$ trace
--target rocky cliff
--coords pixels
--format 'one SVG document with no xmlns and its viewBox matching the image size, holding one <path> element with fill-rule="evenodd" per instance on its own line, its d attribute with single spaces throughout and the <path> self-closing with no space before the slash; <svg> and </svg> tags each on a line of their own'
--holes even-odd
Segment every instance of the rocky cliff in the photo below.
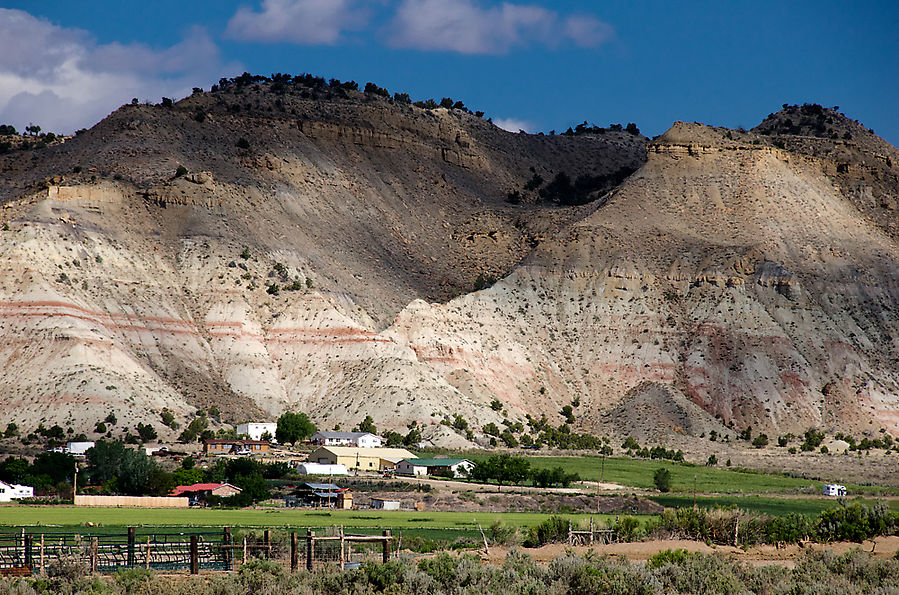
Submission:
<svg viewBox="0 0 899 595">
<path fill-rule="evenodd" d="M 575 402 L 578 428 L 616 432 L 615 408 L 624 397 L 690 418 L 692 428 L 751 425 L 781 431 L 821 425 L 842 429 L 882 426 L 899 433 L 899 334 L 895 201 L 899 158 L 886 142 L 876 150 L 858 140 L 811 137 L 776 128 L 743 133 L 681 122 L 655 141 L 621 131 L 565 136 L 510 134 L 462 110 L 422 109 L 363 93 L 256 83 L 196 95 L 170 106 L 125 106 L 86 133 L 41 151 L 12 153 L 0 160 L 2 209 L 0 301 L 0 424 L 15 420 L 27 431 L 43 421 L 88 430 L 111 410 L 125 427 L 157 419 L 165 406 L 183 420 L 214 403 L 229 421 L 304 409 L 323 426 L 352 425 L 370 413 L 381 427 L 400 427 L 413 420 L 429 425 L 459 412 L 474 425 L 544 414 L 555 420 L 561 407 Z M 579 199 L 558 205 L 544 189 L 565 173 Z M 489 406 L 499 398 L 506 413 Z"/>
</svg>

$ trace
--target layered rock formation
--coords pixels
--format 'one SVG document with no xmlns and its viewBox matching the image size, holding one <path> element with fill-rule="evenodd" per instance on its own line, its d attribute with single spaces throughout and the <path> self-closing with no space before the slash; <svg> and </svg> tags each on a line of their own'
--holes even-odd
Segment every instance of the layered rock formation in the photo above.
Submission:
<svg viewBox="0 0 899 595">
<path fill-rule="evenodd" d="M 898 158 L 870 156 L 870 148 L 841 138 L 841 163 L 868 164 L 867 168 L 836 166 L 826 139 L 731 131 L 681 123 L 653 142 L 621 131 L 575 137 L 510 134 L 461 111 L 423 110 L 358 93 L 316 97 L 322 91 L 275 93 L 266 83 L 189 97 L 172 108 L 128 106 L 62 146 L 4 157 L 0 185 L 6 231 L 0 232 L 0 363 L 0 424 L 15 420 L 27 431 L 41 422 L 88 430 L 111 409 L 126 426 L 157 419 L 164 406 L 183 420 L 214 403 L 229 421 L 276 415 L 287 408 L 306 411 L 322 426 L 353 425 L 370 413 L 381 427 L 399 428 L 414 420 L 427 426 L 458 413 L 475 425 L 544 414 L 556 421 L 560 407 L 576 401 L 577 426 L 584 430 L 628 433 L 605 417 L 633 387 L 649 381 L 683 395 L 709 415 L 705 422 L 687 405 L 697 428 L 721 423 L 785 431 L 820 425 L 842 429 L 880 427 L 899 433 L 899 323 L 896 312 L 899 253 L 890 203 Z M 535 190 L 513 205 L 505 197 L 537 178 L 610 175 L 624 168 L 639 170 L 610 193 L 597 189 L 588 205 L 564 207 L 540 201 Z M 498 398 L 506 411 L 490 408 Z"/>
</svg>

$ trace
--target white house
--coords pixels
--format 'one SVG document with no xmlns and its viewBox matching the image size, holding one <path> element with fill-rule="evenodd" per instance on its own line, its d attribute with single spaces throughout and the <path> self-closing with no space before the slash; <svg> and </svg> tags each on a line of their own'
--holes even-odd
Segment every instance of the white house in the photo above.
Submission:
<svg viewBox="0 0 899 595">
<path fill-rule="evenodd" d="M 327 446 L 353 446 L 367 448 L 374 448 L 382 446 L 382 439 L 376 435 L 366 432 L 317 431 L 310 439 L 315 444 Z"/>
<path fill-rule="evenodd" d="M 84 456 L 87 450 L 95 446 L 95 442 L 91 441 L 82 441 L 78 442 L 68 442 L 65 448 L 65 452 L 74 456 L 78 456 L 79 457 Z"/>
<path fill-rule="evenodd" d="M 405 459 L 399 462 L 396 467 L 396 473 L 404 475 L 416 476 L 439 475 L 443 475 L 455 477 L 467 474 L 474 467 L 474 463 L 465 459 L 453 459 L 449 458 L 435 459 L 424 459 L 415 458 L 411 459 Z"/>
<path fill-rule="evenodd" d="M 298 462 L 295 466 L 298 474 L 309 475 L 327 475 L 344 476 L 348 475 L 347 467 L 342 464 L 325 464 L 310 462 Z"/>
<path fill-rule="evenodd" d="M 30 486 L 26 486 L 17 484 L 9 484 L 0 480 L 0 502 L 10 502 L 14 499 L 29 498 L 34 497 L 34 488 Z"/>
<path fill-rule="evenodd" d="M 846 496 L 847 492 L 846 487 L 842 485 L 836 484 L 827 484 L 823 486 L 823 495 L 828 496 Z"/>
<path fill-rule="evenodd" d="M 248 422 L 246 423 L 238 424 L 236 431 L 238 435 L 246 435 L 252 440 L 262 440 L 262 435 L 269 434 L 273 443 L 276 434 L 277 424 L 273 422 Z"/>
</svg>

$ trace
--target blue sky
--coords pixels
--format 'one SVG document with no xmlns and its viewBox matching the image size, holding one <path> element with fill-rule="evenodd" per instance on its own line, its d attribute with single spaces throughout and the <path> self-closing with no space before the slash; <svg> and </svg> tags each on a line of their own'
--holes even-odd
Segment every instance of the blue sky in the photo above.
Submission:
<svg viewBox="0 0 899 595">
<path fill-rule="evenodd" d="M 0 0 L 0 122 L 41 124 L 46 129 L 66 131 L 90 125 L 132 97 L 157 101 L 162 96 L 183 96 L 194 86 L 208 87 L 220 77 L 242 73 L 304 72 L 379 84 L 393 91 L 407 91 L 415 99 L 452 97 L 510 127 L 538 131 L 561 130 L 584 120 L 599 124 L 636 122 L 646 135 L 661 134 L 675 119 L 749 128 L 786 102 L 835 105 L 894 144 L 899 144 L 899 2 L 780 1 L 776 2 L 567 1 L 409 0 L 190 0 L 118 1 Z"/>
</svg>

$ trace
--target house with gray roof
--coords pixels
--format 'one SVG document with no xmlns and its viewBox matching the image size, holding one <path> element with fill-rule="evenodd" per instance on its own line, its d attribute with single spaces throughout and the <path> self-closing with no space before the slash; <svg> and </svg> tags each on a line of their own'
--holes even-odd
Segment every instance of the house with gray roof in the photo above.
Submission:
<svg viewBox="0 0 899 595">
<path fill-rule="evenodd" d="M 317 431 L 311 438 L 311 443 L 326 446 L 353 446 L 367 448 L 374 448 L 383 446 L 381 438 L 371 433 L 365 432 L 320 431 Z"/>
</svg>

